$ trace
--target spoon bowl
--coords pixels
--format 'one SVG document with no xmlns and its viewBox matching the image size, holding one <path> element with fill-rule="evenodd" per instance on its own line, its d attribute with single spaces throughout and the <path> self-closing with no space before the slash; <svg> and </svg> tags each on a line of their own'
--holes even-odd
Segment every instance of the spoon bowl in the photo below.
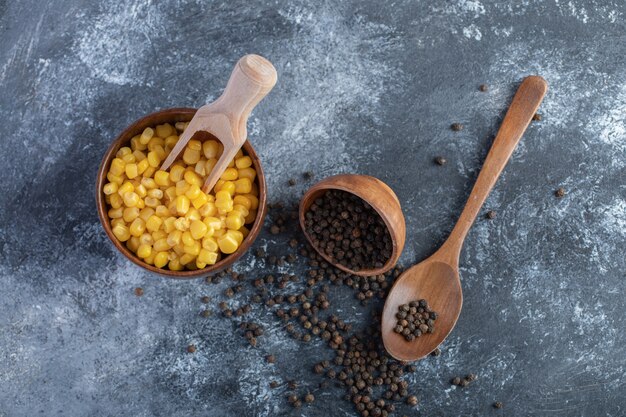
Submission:
<svg viewBox="0 0 626 417">
<path fill-rule="evenodd" d="M 539 76 L 529 76 L 524 79 L 515 95 L 489 152 L 459 220 L 446 241 L 434 255 L 403 273 L 392 287 L 385 303 L 381 325 L 383 343 L 388 352 L 397 359 L 407 361 L 420 359 L 432 351 L 446 338 L 453 328 L 459 316 L 463 301 L 458 269 L 459 259 L 464 240 L 482 206 L 542 101 L 547 89 L 547 82 Z M 410 342 L 394 332 L 395 316 L 400 305 L 417 299 L 425 299 L 438 316 L 435 322 L 433 333 L 423 335 Z"/>
</svg>

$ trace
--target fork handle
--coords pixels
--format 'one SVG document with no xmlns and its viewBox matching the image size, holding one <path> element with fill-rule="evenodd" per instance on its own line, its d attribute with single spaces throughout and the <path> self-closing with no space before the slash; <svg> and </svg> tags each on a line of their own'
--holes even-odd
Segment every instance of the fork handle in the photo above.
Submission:
<svg viewBox="0 0 626 417">
<path fill-rule="evenodd" d="M 270 61 L 261 56 L 253 54 L 247 54 L 238 61 L 222 94 L 211 106 L 212 112 L 221 112 L 229 118 L 233 131 L 233 135 L 236 141 L 241 141 L 240 146 L 244 143 L 247 137 L 246 123 L 249 116 L 254 107 L 268 94 L 277 82 L 277 74 L 276 70 Z"/>
</svg>

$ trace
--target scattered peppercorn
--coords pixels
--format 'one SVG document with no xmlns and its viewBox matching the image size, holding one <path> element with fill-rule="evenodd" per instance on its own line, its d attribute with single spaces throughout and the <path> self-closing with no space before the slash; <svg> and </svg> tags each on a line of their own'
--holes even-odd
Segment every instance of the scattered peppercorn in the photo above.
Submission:
<svg viewBox="0 0 626 417">
<path fill-rule="evenodd" d="M 557 198 L 561 198 L 565 196 L 566 192 L 564 188 L 560 187 L 555 191 L 555 195 Z"/>
<path fill-rule="evenodd" d="M 431 356 L 433 356 L 437 357 L 441 355 L 441 351 L 440 348 L 436 348 L 435 350 L 431 352 Z"/>
<path fill-rule="evenodd" d="M 438 314 L 430 309 L 426 300 L 420 299 L 399 306 L 396 315 L 397 322 L 394 328 L 394 332 L 404 337 L 406 341 L 412 341 L 426 333 L 432 333 L 434 330 L 434 325 Z"/>
<path fill-rule="evenodd" d="M 288 185 L 290 186 L 292 186 L 296 185 L 296 180 L 292 178 L 288 180 Z"/>
<path fill-rule="evenodd" d="M 201 312 L 201 316 L 207 318 L 211 316 L 212 314 L 211 310 L 206 309 Z"/>
<path fill-rule="evenodd" d="M 201 298 L 201 302 L 205 304 L 209 303 L 210 301 L 210 297 L 206 296 L 204 296 Z"/>
<path fill-rule="evenodd" d="M 481 84 L 479 87 L 479 91 L 483 92 L 487 92 L 488 90 L 488 86 L 485 84 Z"/>
<path fill-rule="evenodd" d="M 306 171 L 303 175 L 303 176 L 305 180 L 309 180 L 313 178 L 314 177 L 314 173 L 310 171 Z"/>
<path fill-rule="evenodd" d="M 136 289 L 135 287 L 134 294 L 139 297 L 143 295 L 144 294 L 144 290 L 140 287 L 137 287 Z"/>
<path fill-rule="evenodd" d="M 532 118 L 533 121 L 541 121 L 542 119 L 542 115 L 538 113 L 535 113 Z"/>
<path fill-rule="evenodd" d="M 314 395 L 310 393 L 309 393 L 305 395 L 304 400 L 307 403 L 313 403 L 315 399 Z"/>
<path fill-rule="evenodd" d="M 489 219 L 494 219 L 496 216 L 496 212 L 492 210 L 489 210 L 486 214 L 486 218 Z"/>
<path fill-rule="evenodd" d="M 434 160 L 436 164 L 442 166 L 446 164 L 447 162 L 447 160 L 441 156 L 437 156 Z"/>
<path fill-rule="evenodd" d="M 499 401 L 496 401 L 493 405 L 494 408 L 498 409 L 502 409 L 503 407 L 503 403 Z"/>
<path fill-rule="evenodd" d="M 450 127 L 453 131 L 459 131 L 463 130 L 464 126 L 460 123 L 452 123 Z"/>
<path fill-rule="evenodd" d="M 408 405 L 414 406 L 418 404 L 418 400 L 416 396 L 409 396 L 406 401 Z"/>
<path fill-rule="evenodd" d="M 275 360 L 275 356 L 270 354 L 265 357 L 266 362 L 272 364 L 274 364 L 276 359 Z"/>
<path fill-rule="evenodd" d="M 192 344 L 187 347 L 187 352 L 190 353 L 194 353 L 196 350 L 196 346 Z"/>
<path fill-rule="evenodd" d="M 278 381 L 272 380 L 269 385 L 270 387 L 270 388 L 274 389 L 278 387 L 279 385 Z"/>
</svg>

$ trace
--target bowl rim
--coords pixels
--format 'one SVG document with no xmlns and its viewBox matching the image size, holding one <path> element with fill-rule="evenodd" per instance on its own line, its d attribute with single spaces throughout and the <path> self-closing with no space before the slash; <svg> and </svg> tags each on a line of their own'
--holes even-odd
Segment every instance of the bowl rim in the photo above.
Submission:
<svg viewBox="0 0 626 417">
<path fill-rule="evenodd" d="M 396 194 L 386 183 L 375 177 L 362 174 L 339 174 L 324 178 L 309 188 L 301 198 L 299 208 L 299 220 L 300 226 L 305 237 L 314 250 L 326 261 L 330 264 L 339 269 L 350 274 L 360 276 L 373 276 L 383 274 L 395 267 L 401 255 L 404 248 L 406 237 L 406 226 L 404 217 L 399 200 Z M 339 190 L 347 192 L 356 196 L 365 201 L 379 214 L 386 226 L 392 242 L 392 251 L 391 255 L 384 265 L 378 268 L 354 271 L 338 262 L 334 261 L 326 254 L 314 245 L 311 238 L 306 230 L 305 223 L 305 209 L 308 209 L 316 197 L 323 192 L 329 190 Z M 365 179 L 388 192 L 393 199 L 401 216 L 399 220 L 401 224 L 397 226 L 391 220 L 385 211 L 376 204 L 372 204 L 364 194 L 357 189 L 351 188 L 348 186 L 340 184 L 341 181 L 350 179 L 357 177 Z M 304 204 L 310 202 L 306 208 Z"/>
<path fill-rule="evenodd" d="M 257 215 L 248 235 L 243 240 L 237 251 L 225 257 L 218 262 L 202 269 L 174 271 L 155 267 L 146 263 L 134 254 L 113 235 L 112 228 L 107 215 L 107 205 L 102 189 L 106 181 L 106 172 L 117 150 L 129 142 L 131 138 L 147 127 L 165 123 L 174 123 L 180 121 L 189 121 L 198 109 L 186 107 L 182 108 L 167 108 L 146 115 L 134 121 L 119 134 L 109 146 L 102 159 L 96 177 L 95 197 L 99 220 L 106 234 L 114 247 L 133 263 L 153 273 L 175 279 L 189 279 L 209 275 L 221 271 L 234 263 L 250 248 L 262 229 L 267 211 L 266 203 L 267 199 L 267 191 L 265 178 L 260 159 L 248 139 L 243 146 L 244 152 L 252 159 L 257 175 L 257 180 L 259 188 L 259 207 L 257 211 Z"/>
</svg>

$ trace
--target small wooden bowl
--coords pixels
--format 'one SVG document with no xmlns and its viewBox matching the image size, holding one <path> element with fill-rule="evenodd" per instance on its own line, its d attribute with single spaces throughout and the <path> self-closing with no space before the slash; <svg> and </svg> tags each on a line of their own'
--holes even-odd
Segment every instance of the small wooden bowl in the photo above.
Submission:
<svg viewBox="0 0 626 417">
<path fill-rule="evenodd" d="M 252 159 L 254 168 L 257 173 L 256 179 L 259 190 L 259 205 L 256 218 L 250 229 L 250 233 L 235 252 L 225 257 L 215 264 L 202 269 L 174 271 L 155 267 L 146 263 L 132 252 L 114 236 L 107 213 L 108 209 L 104 194 L 102 190 L 107 181 L 106 176 L 113 158 L 121 147 L 129 145 L 131 138 L 140 133 L 147 127 L 166 123 L 187 122 L 191 120 L 197 110 L 192 108 L 173 108 L 159 111 L 148 115 L 134 122 L 119 135 L 108 149 L 102 161 L 98 171 L 96 183 L 96 203 L 100 221 L 108 237 L 116 248 L 131 261 L 143 268 L 155 273 L 178 279 L 185 279 L 203 276 L 220 271 L 231 265 L 243 255 L 250 247 L 260 232 L 266 215 L 266 202 L 267 196 L 265 179 L 259 158 L 249 141 L 245 142 L 242 149 Z"/>
<path fill-rule="evenodd" d="M 372 176 L 351 174 L 343 174 L 326 178 L 313 186 L 302 197 L 299 208 L 299 221 L 304 234 L 311 245 L 325 260 L 337 268 L 348 273 L 361 276 L 371 276 L 385 273 L 395 266 L 404 248 L 406 233 L 405 221 L 399 201 L 394 191 L 383 182 Z M 329 256 L 314 246 L 312 240 L 306 231 L 305 224 L 305 215 L 314 201 L 323 193 L 332 189 L 341 190 L 353 194 L 365 201 L 380 215 L 386 225 L 391 237 L 392 245 L 392 255 L 382 267 L 375 269 L 353 271 L 345 266 L 331 260 Z"/>
</svg>

